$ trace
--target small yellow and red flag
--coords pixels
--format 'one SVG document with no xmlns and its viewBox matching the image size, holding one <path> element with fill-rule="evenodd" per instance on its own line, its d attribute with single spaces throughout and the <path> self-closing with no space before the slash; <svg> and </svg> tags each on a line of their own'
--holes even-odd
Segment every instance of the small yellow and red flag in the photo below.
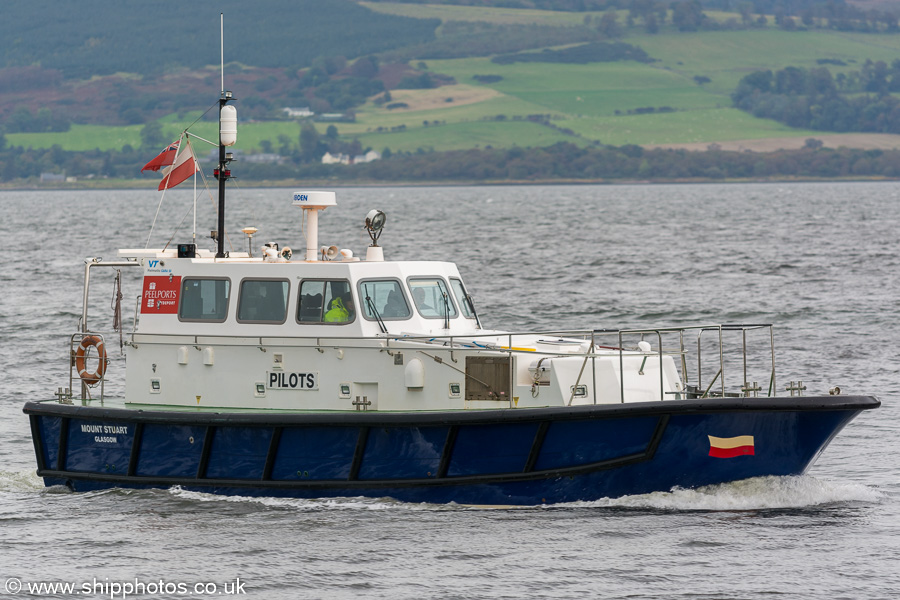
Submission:
<svg viewBox="0 0 900 600">
<path fill-rule="evenodd" d="M 708 437 L 710 444 L 709 456 L 719 458 L 730 458 L 747 455 L 755 455 L 755 450 L 754 437 L 749 435 L 740 436 L 728 438 L 721 438 L 709 435 Z"/>
</svg>

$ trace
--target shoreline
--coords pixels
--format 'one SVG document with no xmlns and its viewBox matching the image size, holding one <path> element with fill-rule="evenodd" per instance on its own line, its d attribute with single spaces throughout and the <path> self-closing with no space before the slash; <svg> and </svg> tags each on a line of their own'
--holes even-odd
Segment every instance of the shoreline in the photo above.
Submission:
<svg viewBox="0 0 900 600">
<path fill-rule="evenodd" d="M 397 181 L 387 182 L 382 180 L 362 181 L 342 181 L 330 179 L 288 180 L 261 180 L 243 183 L 249 188 L 291 188 L 299 186 L 308 186 L 338 188 L 387 187 L 463 187 L 482 186 L 486 187 L 540 185 L 645 185 L 773 183 L 884 182 L 898 181 L 897 178 L 882 176 L 853 176 L 830 178 L 783 176 L 784 177 L 724 178 L 631 179 L 578 179 L 500 180 Z M 0 191 L 64 191 L 145 189 L 150 192 L 157 185 L 157 181 L 113 179 L 94 179 L 75 182 L 0 182 Z"/>
</svg>

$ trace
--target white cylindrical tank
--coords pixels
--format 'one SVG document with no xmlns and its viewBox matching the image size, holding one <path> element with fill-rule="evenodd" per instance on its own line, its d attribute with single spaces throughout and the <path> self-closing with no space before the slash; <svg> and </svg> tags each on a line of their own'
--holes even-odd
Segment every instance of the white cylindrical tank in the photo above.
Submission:
<svg viewBox="0 0 900 600">
<path fill-rule="evenodd" d="M 220 117 L 220 140 L 222 145 L 227 146 L 232 146 L 236 144 L 237 130 L 237 112 L 235 106 L 227 105 L 221 108 Z"/>
</svg>

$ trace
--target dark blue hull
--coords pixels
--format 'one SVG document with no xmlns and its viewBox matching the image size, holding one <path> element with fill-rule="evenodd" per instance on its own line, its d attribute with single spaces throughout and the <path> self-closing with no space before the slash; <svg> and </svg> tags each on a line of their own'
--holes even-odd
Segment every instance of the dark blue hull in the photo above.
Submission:
<svg viewBox="0 0 900 600">
<path fill-rule="evenodd" d="M 590 500 L 720 483 L 765 475 L 794 475 L 803 473 L 838 432 L 860 411 L 880 406 L 873 397 L 837 396 L 800 398 L 690 400 L 561 408 L 470 411 L 455 413 L 193 413 L 110 409 L 52 403 L 27 403 L 24 410 L 30 417 L 39 474 L 48 485 L 66 485 L 77 491 L 119 487 L 161 488 L 174 486 L 216 494 L 310 498 L 349 496 L 388 497 L 411 502 L 523 505 Z M 727 440 L 748 440 L 737 455 L 725 458 L 712 437 Z"/>
</svg>

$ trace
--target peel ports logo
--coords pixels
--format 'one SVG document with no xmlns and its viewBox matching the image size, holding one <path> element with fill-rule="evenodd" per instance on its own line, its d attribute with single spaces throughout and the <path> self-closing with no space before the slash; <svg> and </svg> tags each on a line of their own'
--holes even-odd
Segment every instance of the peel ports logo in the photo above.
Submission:
<svg viewBox="0 0 900 600">
<path fill-rule="evenodd" d="M 167 276 L 145 276 L 142 295 L 141 314 L 154 313 L 173 314 L 177 312 L 181 279 L 180 275 L 171 279 Z"/>
</svg>

